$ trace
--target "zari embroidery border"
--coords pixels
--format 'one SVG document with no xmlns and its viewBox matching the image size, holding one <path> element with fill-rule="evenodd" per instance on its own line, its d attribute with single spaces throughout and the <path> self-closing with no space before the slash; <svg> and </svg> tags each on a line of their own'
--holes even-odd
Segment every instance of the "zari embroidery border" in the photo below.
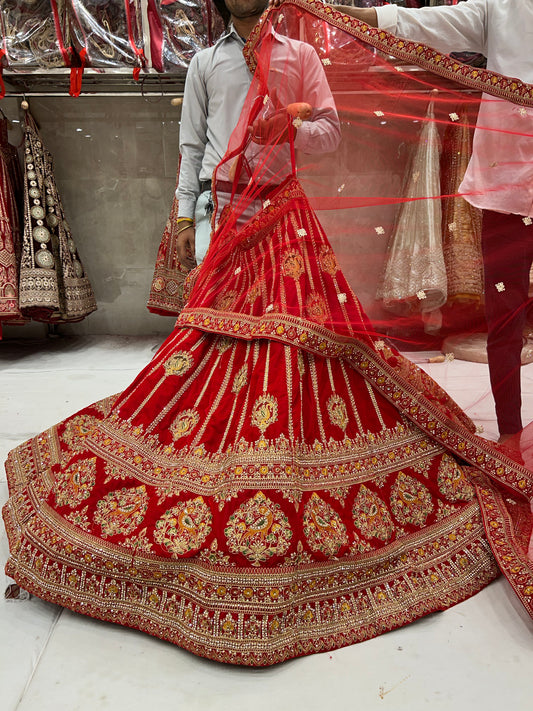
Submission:
<svg viewBox="0 0 533 711">
<path fill-rule="evenodd" d="M 463 63 L 422 43 L 410 41 L 396 36 L 382 29 L 369 26 L 365 23 L 342 13 L 319 0 L 285 0 L 285 5 L 292 5 L 304 9 L 311 14 L 344 31 L 356 38 L 388 55 L 415 65 L 463 85 L 512 102 L 516 104 L 533 107 L 533 85 L 486 69 L 477 68 Z M 252 32 L 243 51 L 250 70 L 254 72 L 256 68 L 255 50 L 264 24 L 276 10 L 270 9 L 263 16 Z"/>
<path fill-rule="evenodd" d="M 76 529 L 43 503 L 39 494 L 38 470 L 26 475 L 35 479 L 26 499 L 31 512 L 11 498 L 3 509 L 12 552 L 6 571 L 23 587 L 42 598 L 84 614 L 142 630 L 199 654 L 219 661 L 256 666 L 272 664 L 294 657 L 335 648 L 361 641 L 406 624 L 423 615 L 446 608 L 472 596 L 499 574 L 484 536 L 477 501 L 445 523 L 432 526 L 413 539 L 355 558 L 256 570 L 211 565 L 196 559 L 167 560 L 146 554 L 126 551 Z M 10 480 L 14 475 L 12 461 L 8 468 Z"/>
<path fill-rule="evenodd" d="M 209 453 L 200 447 L 193 446 L 180 453 L 180 465 L 162 451 L 157 436 L 151 437 L 140 432 L 136 434 L 121 426 L 119 417 L 96 425 L 94 433 L 87 442 L 87 449 L 109 462 L 115 462 L 121 471 L 145 484 L 163 488 L 168 495 L 187 490 L 204 495 L 222 495 L 236 487 L 282 490 L 287 493 L 322 490 L 344 490 L 373 478 L 377 468 L 382 476 L 401 468 L 416 466 L 418 462 L 444 452 L 442 445 L 429 442 L 422 434 L 415 434 L 403 424 L 380 435 L 341 440 L 332 444 L 324 444 L 318 451 L 311 445 L 293 451 L 290 469 L 284 466 L 289 448 L 289 440 L 276 441 L 258 440 L 244 446 L 238 441 L 233 451 Z M 230 474 L 231 484 L 227 481 Z"/>
<path fill-rule="evenodd" d="M 480 476 L 473 479 L 484 522 L 487 538 L 501 570 L 510 583 L 517 595 L 528 612 L 533 618 L 533 562 L 528 557 L 527 552 L 523 552 L 515 539 L 514 529 L 509 513 L 506 508 L 500 492 L 495 489 L 485 477 Z"/>
<path fill-rule="evenodd" d="M 450 419 L 439 405 L 434 404 L 395 370 L 394 365 L 401 356 L 392 356 L 389 363 L 367 343 L 335 334 L 324 327 L 287 314 L 270 314 L 258 317 L 220 312 L 214 309 L 185 309 L 177 320 L 177 326 L 184 326 L 247 340 L 258 338 L 272 339 L 301 348 L 324 357 L 342 358 L 348 362 L 388 400 L 396 405 L 411 421 L 450 451 L 473 466 L 481 469 L 493 479 L 508 486 L 521 495 L 533 498 L 533 473 L 504 454 L 496 450 L 494 444 L 475 435 L 464 426 Z"/>
</svg>

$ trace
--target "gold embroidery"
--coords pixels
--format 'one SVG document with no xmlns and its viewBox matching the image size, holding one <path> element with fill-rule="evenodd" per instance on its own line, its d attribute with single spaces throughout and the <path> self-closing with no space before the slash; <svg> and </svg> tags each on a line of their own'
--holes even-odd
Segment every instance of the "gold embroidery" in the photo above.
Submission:
<svg viewBox="0 0 533 711">
<path fill-rule="evenodd" d="M 232 388 L 232 392 L 236 394 L 244 387 L 247 385 L 248 380 L 247 375 L 247 370 L 248 372 L 247 366 L 242 366 L 235 376 Z"/>
<path fill-rule="evenodd" d="M 266 561 L 273 556 L 283 555 L 288 549 L 293 534 L 287 517 L 279 505 L 266 497 L 262 492 L 258 492 L 255 496 L 244 503 L 230 516 L 225 531 L 229 550 L 234 553 L 239 553 L 246 557 L 255 567 Z"/>
<path fill-rule="evenodd" d="M 392 511 L 396 519 L 402 524 L 410 523 L 419 526 L 423 526 L 428 516 L 433 511 L 433 504 L 431 495 L 428 489 L 414 478 L 407 475 L 403 472 L 399 472 L 397 479 L 391 490 L 391 505 Z"/>
<path fill-rule="evenodd" d="M 323 245 L 320 250 L 319 257 L 319 263 L 323 271 L 333 276 L 339 269 L 335 255 L 331 248 L 327 245 Z"/>
<path fill-rule="evenodd" d="M 62 438 L 72 452 L 80 452 L 86 450 L 86 441 L 94 431 L 98 423 L 97 418 L 89 415 L 78 415 L 69 420 L 65 428 Z"/>
<path fill-rule="evenodd" d="M 103 537 L 115 536 L 121 534 L 126 535 L 134 531 L 141 523 L 148 508 L 148 499 L 146 488 L 143 484 L 137 487 L 125 488 L 108 493 L 104 498 L 98 501 L 94 518 L 95 523 L 100 525 Z"/>
<path fill-rule="evenodd" d="M 394 525 L 390 514 L 385 504 L 378 495 L 366 487 L 362 484 L 353 505 L 352 513 L 355 526 L 359 529 L 365 538 L 370 538 L 374 537 L 385 542 L 389 540 L 393 534 L 394 530 Z M 360 544 L 360 539 L 356 538 L 356 543 Z"/>
<path fill-rule="evenodd" d="M 347 409 L 344 400 L 336 394 L 328 398 L 327 407 L 329 416 L 332 424 L 337 426 L 345 432 L 348 422 Z"/>
<path fill-rule="evenodd" d="M 283 275 L 290 277 L 297 281 L 305 271 L 303 258 L 300 252 L 296 249 L 292 249 L 283 255 L 281 261 L 281 267 Z"/>
<path fill-rule="evenodd" d="M 302 378 L 305 373 L 305 365 L 303 352 L 300 350 L 298 350 L 297 356 L 297 360 L 298 372 Z"/>
<path fill-rule="evenodd" d="M 94 457 L 76 462 L 65 469 L 61 469 L 58 474 L 55 484 L 55 497 L 57 506 L 63 506 L 67 505 L 73 508 L 77 507 L 81 502 L 89 497 L 95 485 L 96 479 L 96 465 L 97 459 Z"/>
<path fill-rule="evenodd" d="M 216 342 L 216 347 L 220 354 L 224 353 L 227 350 L 233 345 L 234 341 L 233 339 L 227 336 L 220 336 Z"/>
<path fill-rule="evenodd" d="M 225 311 L 230 310 L 230 308 L 234 303 L 238 295 L 235 290 L 229 290 L 229 291 L 218 294 L 213 304 L 213 308 L 219 311 Z"/>
<path fill-rule="evenodd" d="M 449 501 L 469 501 L 475 496 L 475 490 L 466 477 L 464 472 L 455 459 L 444 453 L 439 467 L 437 479 L 439 490 Z"/>
<path fill-rule="evenodd" d="M 314 492 L 304 508 L 303 525 L 304 534 L 311 549 L 316 552 L 320 552 L 327 556 L 335 556 L 343 546 L 349 544 L 345 526 L 340 515 L 326 502 Z"/>
<path fill-rule="evenodd" d="M 263 435 L 269 425 L 277 421 L 278 417 L 278 404 L 276 398 L 270 395 L 263 395 L 257 399 L 252 409 L 252 415 L 251 419 L 252 425 L 257 426 Z"/>
<path fill-rule="evenodd" d="M 200 551 L 198 555 L 199 559 L 214 565 L 235 565 L 234 563 L 230 563 L 230 557 L 226 555 L 220 550 L 218 550 L 218 543 L 216 537 L 207 549 Z"/>
<path fill-rule="evenodd" d="M 308 297 L 306 301 L 306 311 L 308 318 L 317 323 L 322 324 L 327 320 L 328 316 L 327 306 L 324 297 L 317 292 L 312 292 Z"/>
<path fill-rule="evenodd" d="M 153 543 L 149 541 L 147 533 L 147 529 L 145 526 L 138 534 L 125 538 L 123 543 L 125 547 L 129 547 L 133 549 L 135 553 L 150 553 L 153 547 Z"/>
<path fill-rule="evenodd" d="M 83 509 L 74 511 L 69 514 L 65 515 L 65 519 L 69 521 L 76 526 L 81 529 L 89 532 L 91 528 L 91 524 L 87 516 L 88 504 Z"/>
<path fill-rule="evenodd" d="M 211 531 L 213 517 L 210 509 L 201 496 L 183 501 L 167 511 L 156 523 L 154 536 L 157 542 L 169 551 L 174 558 L 185 555 L 191 551 L 199 549 Z"/>
<path fill-rule="evenodd" d="M 182 437 L 189 435 L 199 422 L 199 413 L 193 409 L 189 409 L 180 413 L 169 428 L 175 441 Z"/>
<path fill-rule="evenodd" d="M 194 360 L 191 354 L 185 351 L 179 351 L 173 354 L 164 364 L 165 373 L 167 376 L 172 375 L 176 375 L 181 376 L 191 369 L 194 363 Z"/>
</svg>

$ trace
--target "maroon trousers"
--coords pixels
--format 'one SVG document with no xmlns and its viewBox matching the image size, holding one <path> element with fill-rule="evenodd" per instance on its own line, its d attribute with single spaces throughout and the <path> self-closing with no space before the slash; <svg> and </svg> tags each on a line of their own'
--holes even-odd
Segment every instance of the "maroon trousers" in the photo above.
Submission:
<svg viewBox="0 0 533 711">
<path fill-rule="evenodd" d="M 506 214 L 485 210 L 483 214 L 482 244 L 484 268 L 486 318 L 488 329 L 487 349 L 491 386 L 495 401 L 497 418 L 500 434 L 514 434 L 522 429 L 520 371 L 523 334 L 527 314 L 530 269 L 533 261 L 533 225 L 526 225 L 522 216 Z"/>
</svg>

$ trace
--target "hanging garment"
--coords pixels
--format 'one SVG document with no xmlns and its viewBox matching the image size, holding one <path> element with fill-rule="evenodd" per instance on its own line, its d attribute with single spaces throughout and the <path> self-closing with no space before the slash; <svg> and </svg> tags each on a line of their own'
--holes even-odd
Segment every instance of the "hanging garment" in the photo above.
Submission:
<svg viewBox="0 0 533 711">
<path fill-rule="evenodd" d="M 38 596 L 90 616 L 141 629 L 205 657 L 231 663 L 261 666 L 362 641 L 469 598 L 503 571 L 526 609 L 533 614 L 533 566 L 527 551 L 532 525 L 533 478 L 530 449 L 518 456 L 477 436 L 468 417 L 427 374 L 387 345 L 378 327 L 369 321 L 343 270 L 353 274 L 354 259 L 371 264 L 354 239 L 370 227 L 377 242 L 377 217 L 400 196 L 371 192 L 368 175 L 342 171 L 378 166 L 377 146 L 398 144 L 427 111 L 427 96 L 413 92 L 407 108 L 396 103 L 420 77 L 406 76 L 400 85 L 390 56 L 396 39 L 355 22 L 317 1 L 287 0 L 279 11 L 269 10 L 248 41 L 244 55 L 255 77 L 226 154 L 212 176 L 216 226 L 206 258 L 188 282 L 187 300 L 173 331 L 153 359 L 123 393 L 91 405 L 10 452 L 7 467 L 10 497 L 3 511 L 12 552 L 6 569 L 17 583 Z M 290 107 L 306 103 L 310 132 L 334 131 L 333 117 L 360 130 L 360 139 L 323 156 L 296 156 L 295 146 L 303 120 Z M 520 101 L 531 88 L 489 75 L 475 80 Z M 446 115 L 458 92 L 456 83 L 448 94 L 439 94 Z M 432 66 L 431 49 L 411 53 L 427 69 Z M 386 187 L 391 165 L 379 174 L 378 189 Z M 375 127 L 392 105 L 383 136 Z M 302 38 L 311 37 L 324 72 Z M 335 251 L 317 213 L 327 218 Z M 329 86 L 338 98 L 334 112 Z M 360 80 L 365 90 L 352 91 Z"/>
<path fill-rule="evenodd" d="M 0 118 L 0 330 L 2 322 L 24 322 L 23 318 L 19 308 L 18 267 L 21 246 L 20 241 L 20 214 L 16 196 L 21 184 L 21 178 L 16 149 L 8 143 L 7 118 Z"/>
<path fill-rule="evenodd" d="M 174 193 L 170 212 L 158 251 L 147 307 L 151 312 L 163 315 L 177 315 L 184 306 L 183 293 L 185 280 L 189 271 L 178 261 L 176 246 L 177 235 L 178 201 Z"/>
<path fill-rule="evenodd" d="M 35 0 L 35 2 L 21 2 L 17 0 L 5 0 L 0 6 L 0 15 L 2 34 L 4 40 L 2 49 L 5 53 L 7 62 L 10 67 L 22 68 L 36 66 L 46 68 L 64 66 L 64 59 L 58 41 L 54 19 L 49 0 Z"/>
<path fill-rule="evenodd" d="M 150 36 L 152 65 L 159 72 L 171 71 L 188 66 L 190 61 L 196 52 L 213 44 L 224 32 L 224 23 L 212 0 L 148 0 L 147 13 Z"/>
<path fill-rule="evenodd" d="M 441 232 L 440 141 L 434 113 L 434 101 L 429 105 L 418 143 L 407 171 L 405 196 L 408 200 L 401 205 L 393 234 L 390 238 L 382 282 L 377 294 L 386 308 L 401 314 L 433 311 L 443 305 L 447 298 L 447 284 Z"/>
<path fill-rule="evenodd" d="M 79 52 L 89 67 L 118 67 L 128 65 L 135 65 L 135 79 L 145 62 L 143 47 L 141 8 L 140 0 L 124 0 L 120 2 L 108 0 L 69 0 L 66 4 L 66 12 L 71 28 L 71 34 L 75 41 Z"/>
<path fill-rule="evenodd" d="M 20 307 L 24 314 L 36 320 L 52 323 L 79 321 L 96 309 L 96 304 L 90 283 L 83 267 L 65 215 L 53 173 L 52 157 L 43 142 L 31 114 L 27 110 L 25 121 L 24 161 L 24 228 L 20 274 Z"/>
<path fill-rule="evenodd" d="M 472 129 L 467 110 L 464 106 L 456 110 L 460 120 L 447 127 L 444 138 L 444 146 L 441 173 L 442 193 L 445 197 L 442 202 L 442 229 L 449 301 L 460 301 L 479 305 L 483 292 L 483 265 L 481 249 L 481 233 L 482 211 L 474 207 L 458 194 L 472 151 Z"/>
</svg>

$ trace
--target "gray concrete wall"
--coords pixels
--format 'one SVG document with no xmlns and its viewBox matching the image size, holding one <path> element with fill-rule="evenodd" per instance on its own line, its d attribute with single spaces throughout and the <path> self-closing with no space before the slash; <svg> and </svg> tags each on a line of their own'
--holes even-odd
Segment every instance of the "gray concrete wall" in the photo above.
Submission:
<svg viewBox="0 0 533 711">
<path fill-rule="evenodd" d="M 169 97 L 148 101 L 140 97 L 82 97 L 30 98 L 31 112 L 38 124 L 44 141 L 54 158 L 55 173 L 69 224 L 97 298 L 98 310 L 80 323 L 60 326 L 59 331 L 66 334 L 105 334 L 134 335 L 165 334 L 171 331 L 174 319 L 149 314 L 146 305 L 157 251 L 170 207 L 175 184 L 178 159 L 179 108 L 171 106 Z M 47 329 L 38 323 L 21 327 L 4 327 L 4 338 L 38 336 Z M 3 110 L 12 121 L 22 119 L 18 101 L 8 97 L 2 103 Z M 21 140 L 20 123 L 14 123 L 9 140 L 15 144 Z"/>
<path fill-rule="evenodd" d="M 30 98 L 31 111 L 39 126 L 44 141 L 54 157 L 55 173 L 69 224 L 97 298 L 98 310 L 80 323 L 57 327 L 62 334 L 167 335 L 172 329 L 174 318 L 149 314 L 146 306 L 157 250 L 169 212 L 176 180 L 180 109 L 170 105 L 170 97 L 146 100 L 141 97 L 82 96 L 78 98 Z M 365 256 L 341 263 L 347 277 L 371 318 L 379 318 L 383 312 L 374 299 L 387 243 L 387 235 L 376 240 L 374 211 L 359 210 L 357 226 L 353 224 L 353 214 L 346 212 L 346 219 L 337 211 L 318 215 L 340 257 L 347 239 L 352 254 Z M 353 139 L 348 135 L 341 153 L 333 159 L 339 161 L 337 182 L 354 188 L 356 195 L 362 189 L 391 195 L 399 191 L 403 161 L 387 174 L 390 185 L 375 186 L 375 180 L 383 180 L 384 173 L 377 156 L 353 155 Z M 309 189 L 310 196 L 325 181 L 331 181 L 331 155 L 312 158 L 315 185 Z M 4 326 L 4 338 L 38 337 L 46 334 L 47 326 L 32 323 L 22 328 Z M 18 99 L 3 99 L 2 106 L 9 119 L 22 120 Z M 394 206 L 381 209 L 379 223 L 391 226 L 394 216 Z M 21 123 L 14 123 L 10 138 L 13 144 L 21 141 Z M 388 161 L 391 151 L 384 144 L 380 161 Z M 332 223 L 342 227 L 342 234 L 334 234 Z"/>
</svg>

